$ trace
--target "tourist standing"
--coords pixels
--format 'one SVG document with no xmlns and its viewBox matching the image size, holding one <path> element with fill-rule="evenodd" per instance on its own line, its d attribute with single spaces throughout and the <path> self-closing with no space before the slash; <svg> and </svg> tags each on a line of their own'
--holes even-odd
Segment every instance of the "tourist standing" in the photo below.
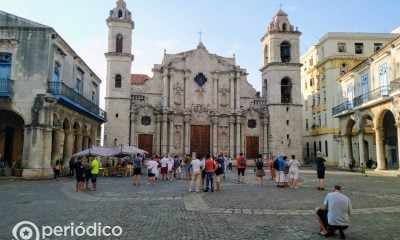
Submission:
<svg viewBox="0 0 400 240">
<path fill-rule="evenodd" d="M 298 183 L 299 171 L 300 164 L 298 160 L 296 159 L 295 155 L 292 155 L 291 158 L 292 158 L 289 162 L 289 174 L 291 187 L 298 188 L 297 183 Z"/>
<path fill-rule="evenodd" d="M 212 193 L 214 191 L 213 178 L 214 173 L 215 169 L 215 163 L 213 159 L 213 158 L 210 157 L 210 154 L 207 154 L 205 162 L 206 178 L 206 188 L 204 191 L 204 192 L 208 192 L 210 189 Z"/>
<path fill-rule="evenodd" d="M 69 174 L 70 176 L 74 176 L 75 162 L 74 158 L 71 158 L 69 162 L 69 172 L 70 170 Z"/>
<path fill-rule="evenodd" d="M 348 228 L 350 222 L 349 218 L 352 212 L 352 206 L 349 198 L 345 195 L 341 193 L 341 186 L 335 184 L 333 191 L 327 194 L 324 201 L 324 208 L 316 208 L 315 212 L 317 216 L 317 219 L 320 225 L 320 234 L 326 237 L 333 235 L 336 230 L 339 230 L 341 239 L 345 239 L 344 230 Z"/>
<path fill-rule="evenodd" d="M 75 164 L 76 181 L 76 192 L 79 192 L 83 190 L 84 176 L 84 171 L 82 161 L 83 160 L 79 159 L 78 160 Z"/>
<path fill-rule="evenodd" d="M 60 176 L 61 166 L 61 164 L 59 160 L 56 160 L 56 161 L 53 168 L 54 174 L 54 178 L 57 180 L 59 180 Z"/>
<path fill-rule="evenodd" d="M 175 155 L 173 160 L 174 162 L 174 168 L 173 166 L 174 174 L 174 178 L 176 179 L 180 179 L 181 168 L 180 165 L 180 159 L 178 155 Z"/>
<path fill-rule="evenodd" d="M 317 176 L 317 189 L 320 190 L 325 190 L 324 187 L 325 168 L 325 160 L 326 159 L 322 158 L 322 155 L 320 151 L 317 151 L 317 152 L 316 156 L 314 160 L 316 164 Z"/>
<path fill-rule="evenodd" d="M 270 178 L 271 176 L 270 180 L 275 181 L 276 177 L 276 169 L 273 168 L 273 164 L 275 157 L 273 154 L 271 157 L 270 155 L 269 162 Z"/>
<path fill-rule="evenodd" d="M 232 160 L 230 156 L 227 156 L 226 159 L 227 159 L 228 169 L 230 171 L 232 171 L 233 167 L 232 168 L 233 163 L 232 165 Z"/>
<path fill-rule="evenodd" d="M 201 176 L 201 162 L 199 159 L 202 157 L 198 156 L 197 157 L 197 158 L 191 161 L 191 163 L 193 171 L 192 179 L 191 179 L 189 191 L 190 193 L 193 189 L 193 185 L 195 182 L 196 186 L 196 192 L 199 192 Z"/>
<path fill-rule="evenodd" d="M 164 156 L 161 160 L 161 170 L 162 180 L 167 180 L 168 166 L 168 160 L 167 156 Z"/>
<path fill-rule="evenodd" d="M 221 166 L 221 168 L 223 179 L 225 179 L 225 168 L 226 164 L 225 163 L 225 159 L 222 153 L 221 153 L 218 158 L 219 162 Z"/>
<path fill-rule="evenodd" d="M 216 183 L 216 191 L 221 191 L 221 177 L 223 174 L 223 168 L 221 163 L 221 159 L 223 159 L 222 154 L 216 161 L 215 167 Z"/>
<path fill-rule="evenodd" d="M 258 179 L 259 185 L 262 186 L 263 186 L 263 177 L 265 176 L 264 165 L 262 158 L 262 157 L 261 153 L 256 160 L 256 169 L 255 174 Z"/>
<path fill-rule="evenodd" d="M 168 174 L 168 178 L 169 180 L 173 180 L 174 168 L 174 160 L 172 156 L 173 155 L 170 155 L 167 162 Z"/>
<path fill-rule="evenodd" d="M 97 177 L 99 173 L 99 162 L 95 157 L 91 162 L 91 168 L 92 184 L 92 191 L 96 191 L 97 179 Z"/>
<path fill-rule="evenodd" d="M 278 164 L 277 175 L 276 177 L 277 187 L 284 187 L 284 180 L 285 182 L 284 173 L 284 168 L 285 160 L 283 159 L 283 155 L 281 155 L 277 158 Z"/>
<path fill-rule="evenodd" d="M 150 159 L 147 163 L 148 177 L 148 184 L 154 184 L 156 183 L 155 176 L 156 176 L 158 163 L 154 159 Z"/>
<path fill-rule="evenodd" d="M 236 164 L 238 172 L 238 176 L 237 183 L 244 183 L 244 176 L 246 168 L 246 160 L 242 153 L 240 153 L 236 160 Z"/>
<path fill-rule="evenodd" d="M 143 159 L 142 159 L 140 154 L 138 153 L 134 160 L 134 164 L 133 181 L 133 185 L 140 185 L 141 169 L 141 167 L 143 163 Z"/>
<path fill-rule="evenodd" d="M 92 178 L 91 171 L 91 166 L 90 159 L 88 158 L 84 165 L 84 171 L 85 185 L 85 187 L 86 185 L 85 190 L 89 191 L 90 190 L 89 186 L 89 182 Z"/>
</svg>

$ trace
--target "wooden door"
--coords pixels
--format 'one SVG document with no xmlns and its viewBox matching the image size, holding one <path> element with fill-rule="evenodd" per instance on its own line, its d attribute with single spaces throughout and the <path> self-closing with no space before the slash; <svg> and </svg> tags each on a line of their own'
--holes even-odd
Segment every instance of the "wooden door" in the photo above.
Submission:
<svg viewBox="0 0 400 240">
<path fill-rule="evenodd" d="M 204 157 L 208 154 L 210 154 L 210 126 L 208 125 L 193 125 L 191 126 L 190 145 L 190 151 L 191 153 L 195 152 L 198 156 L 198 153 Z"/>
<path fill-rule="evenodd" d="M 246 139 L 246 158 L 249 159 L 255 159 L 258 157 L 259 153 L 259 137 L 257 136 L 247 136 Z"/>
<path fill-rule="evenodd" d="M 147 151 L 148 153 L 147 157 L 152 157 L 153 155 L 153 135 L 151 134 L 139 134 L 138 137 L 138 148 L 142 149 Z"/>
</svg>

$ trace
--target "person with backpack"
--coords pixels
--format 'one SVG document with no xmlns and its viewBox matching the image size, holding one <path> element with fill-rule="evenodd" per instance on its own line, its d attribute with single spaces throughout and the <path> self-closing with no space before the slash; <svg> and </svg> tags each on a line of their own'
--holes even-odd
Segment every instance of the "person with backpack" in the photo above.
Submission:
<svg viewBox="0 0 400 240">
<path fill-rule="evenodd" d="M 92 179 L 91 170 L 91 166 L 90 159 L 88 158 L 84 165 L 84 175 L 86 187 L 85 189 L 81 189 L 83 190 L 90 191 L 89 185 L 89 181 Z"/>
<path fill-rule="evenodd" d="M 214 159 L 210 157 L 210 154 L 207 154 L 205 162 L 206 180 L 206 187 L 204 191 L 205 192 L 209 192 L 210 189 L 212 193 L 213 191 L 214 193 L 214 186 L 213 179 L 215 168 L 215 163 Z"/>
<path fill-rule="evenodd" d="M 236 160 L 237 160 L 238 179 L 238 184 L 243 183 L 244 183 L 244 176 L 246 168 L 246 160 L 242 153 L 240 153 Z"/>
</svg>

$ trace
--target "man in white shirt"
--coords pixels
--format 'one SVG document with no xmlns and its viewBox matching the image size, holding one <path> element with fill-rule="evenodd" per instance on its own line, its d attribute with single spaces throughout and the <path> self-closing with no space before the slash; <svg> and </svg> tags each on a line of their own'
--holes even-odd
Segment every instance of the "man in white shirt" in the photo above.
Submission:
<svg viewBox="0 0 400 240">
<path fill-rule="evenodd" d="M 150 184 L 154 184 L 156 183 L 155 178 L 156 173 L 157 171 L 157 167 L 158 163 L 152 159 L 151 160 L 147 162 L 148 175 L 149 181 L 148 183 Z"/>
<path fill-rule="evenodd" d="M 336 230 L 339 230 L 341 239 L 345 239 L 345 236 L 343 230 L 347 229 L 350 223 L 349 218 L 351 215 L 352 210 L 352 206 L 349 198 L 341 193 L 341 186 L 335 185 L 333 192 L 328 193 L 325 199 L 324 204 L 324 209 L 316 208 L 315 211 L 318 220 L 320 224 L 320 228 L 321 234 L 327 237 L 333 235 Z"/>
<path fill-rule="evenodd" d="M 199 192 L 201 176 L 201 166 L 202 164 L 200 160 L 198 159 L 201 157 L 197 156 L 197 158 L 193 160 L 192 159 L 191 165 L 192 163 L 193 172 L 192 179 L 190 184 L 189 193 L 190 191 L 191 193 L 194 182 L 196 182 L 196 192 Z"/>
<path fill-rule="evenodd" d="M 167 169 L 168 158 L 165 155 L 161 160 L 161 168 L 162 180 L 166 180 L 167 178 L 168 167 Z"/>
</svg>

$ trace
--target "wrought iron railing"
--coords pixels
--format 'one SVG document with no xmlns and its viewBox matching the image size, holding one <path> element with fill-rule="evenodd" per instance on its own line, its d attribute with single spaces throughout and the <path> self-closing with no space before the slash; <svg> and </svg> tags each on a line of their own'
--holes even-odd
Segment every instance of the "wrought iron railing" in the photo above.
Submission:
<svg viewBox="0 0 400 240">
<path fill-rule="evenodd" d="M 332 109 L 332 115 L 336 115 L 342 113 L 343 113 L 352 109 L 352 102 L 348 101 L 345 101 L 345 102 L 333 108 Z"/>
<path fill-rule="evenodd" d="M 106 112 L 96 105 L 71 88 L 66 85 L 62 82 L 49 82 L 48 89 L 49 92 L 57 96 L 57 95 L 62 96 L 68 99 L 88 112 L 89 112 L 104 120 L 108 119 L 107 118 Z"/>
<path fill-rule="evenodd" d="M 13 80 L 12 80 L 9 78 L 0 78 L 0 97 L 13 97 L 14 94 L 13 89 Z"/>
<path fill-rule="evenodd" d="M 400 79 L 396 79 L 396 80 L 389 82 L 391 83 L 387 86 L 383 86 L 375 89 L 364 94 L 358 96 L 353 99 L 353 101 L 347 101 L 337 106 L 332 109 L 332 114 L 334 115 L 350 110 L 363 104 L 382 97 L 388 96 L 393 93 L 400 90 Z"/>
</svg>

